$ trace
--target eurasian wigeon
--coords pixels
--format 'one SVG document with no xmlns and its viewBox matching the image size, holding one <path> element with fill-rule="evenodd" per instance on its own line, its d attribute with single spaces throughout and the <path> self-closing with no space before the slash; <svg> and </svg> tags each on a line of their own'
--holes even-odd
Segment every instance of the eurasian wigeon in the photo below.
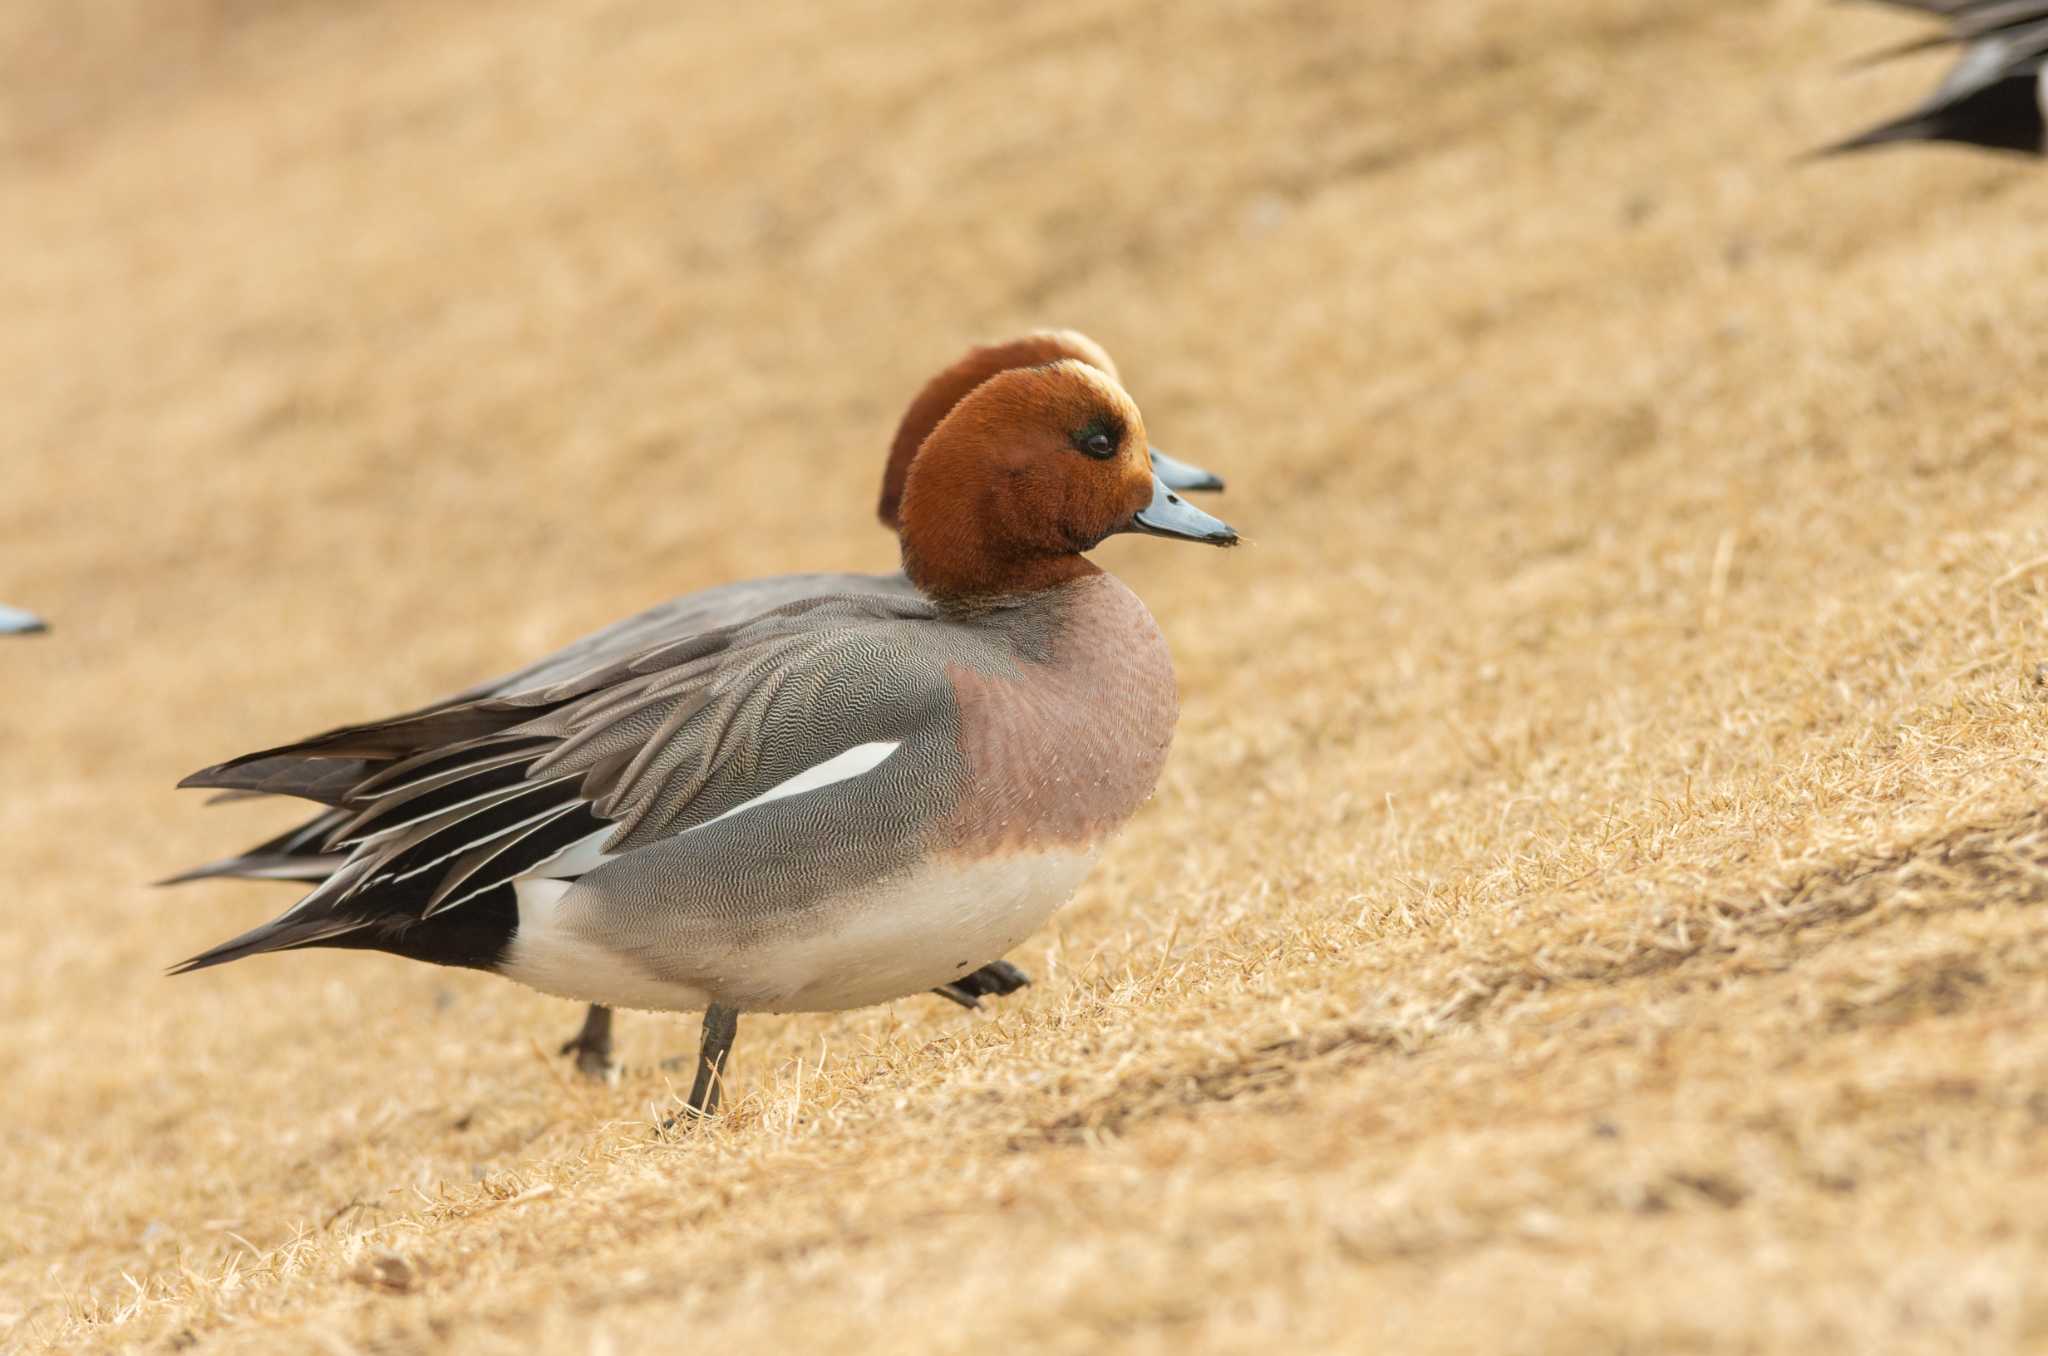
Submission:
<svg viewBox="0 0 2048 1356">
<path fill-rule="evenodd" d="M 870 594 L 914 598 L 914 586 L 901 573 L 802 573 L 735 582 L 671 599 L 587 636 L 513 673 L 472 687 L 407 716 L 577 677 L 664 642 L 749 619 L 773 607 L 822 594 Z M 236 760 L 189 777 L 180 785 L 221 789 L 230 798 L 275 794 L 313 800 L 333 808 L 242 853 L 180 873 L 161 883 L 174 884 L 217 878 L 322 882 L 343 864 L 347 855 L 331 850 L 330 839 L 355 813 L 346 796 L 381 766 L 401 756 L 338 758 L 327 755 L 315 738 L 292 752 Z M 1116 365 L 1102 345 L 1077 330 L 1037 330 L 1004 342 L 976 345 L 931 378 L 906 408 L 889 447 L 877 507 L 879 522 L 894 534 L 910 465 L 927 437 L 965 394 L 1000 372 L 1074 358 L 1121 380 Z M 560 1047 L 584 1073 L 601 1076 L 612 1070 L 612 1013 L 593 1004 L 577 1034 Z M 934 992 L 970 1009 L 982 998 L 1009 994 L 1031 982 L 1024 970 L 999 959 Z M 1149 448 L 1153 470 L 1175 491 L 1221 491 L 1225 482 L 1210 472 Z"/>
<path fill-rule="evenodd" d="M 1884 55 L 1896 55 L 1941 46 L 1961 46 L 1963 54 L 1935 91 L 1917 107 L 1903 115 L 1826 149 L 1828 154 L 1905 141 L 1948 141 L 2040 155 L 2048 152 L 2048 0 L 1884 0 L 1892 5 L 1924 12 L 1947 20 L 1948 33 L 1904 46 Z"/>
<path fill-rule="evenodd" d="M 1023 940 L 1077 889 L 1103 845 L 1152 793 L 1173 735 L 1178 703 L 1168 646 L 1142 602 L 1083 555 L 1110 535 L 1129 531 L 1231 546 L 1235 531 L 1180 499 L 1151 469 L 1140 411 L 1111 376 L 1076 359 L 1004 371 L 975 386 L 941 421 L 912 462 L 899 509 L 904 569 L 917 594 L 829 593 L 782 604 L 748 620 L 649 646 L 598 668 L 253 755 L 389 760 L 345 794 L 353 815 L 334 840 L 346 857 L 334 874 L 277 919 L 182 963 L 180 973 L 268 951 L 317 946 L 369 949 L 502 974 L 545 992 L 609 1006 L 706 1011 L 691 1111 L 712 1112 L 740 1012 L 841 1011 L 954 983 Z"/>
<path fill-rule="evenodd" d="M 47 632 L 48 626 L 42 619 L 29 612 L 0 604 L 0 634 L 28 634 Z"/>
</svg>

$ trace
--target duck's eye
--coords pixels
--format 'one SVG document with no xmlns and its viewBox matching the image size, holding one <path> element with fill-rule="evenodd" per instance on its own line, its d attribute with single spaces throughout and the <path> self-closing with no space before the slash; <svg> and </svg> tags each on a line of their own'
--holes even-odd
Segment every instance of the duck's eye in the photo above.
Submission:
<svg viewBox="0 0 2048 1356">
<path fill-rule="evenodd" d="M 1084 454 L 1096 459 L 1108 460 L 1115 455 L 1121 443 L 1123 430 L 1106 419 L 1096 419 L 1072 434 L 1070 439 L 1073 446 Z"/>
</svg>

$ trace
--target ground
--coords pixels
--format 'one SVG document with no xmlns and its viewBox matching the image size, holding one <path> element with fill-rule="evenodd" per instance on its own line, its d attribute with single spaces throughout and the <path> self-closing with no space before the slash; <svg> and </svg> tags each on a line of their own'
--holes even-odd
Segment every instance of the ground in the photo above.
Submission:
<svg viewBox="0 0 2048 1356">
<path fill-rule="evenodd" d="M 1806 164 L 1797 157 L 1912 100 L 1940 61 L 1864 72 L 1850 58 L 1923 31 L 1901 15 L 1810 0 L 1441 0 L 1437 3 L 675 5 L 658 0 L 538 0 L 517 4 L 39 0 L 0 13 L 0 593 L 57 628 L 0 648 L 0 832 L 9 878 L 0 938 L 0 1343 L 27 1351 L 613 1352 L 688 1349 L 1550 1352 L 2048 1350 L 2048 456 L 2048 178 L 2032 162 L 1933 148 Z M 219 757 L 429 699 L 670 593 L 759 572 L 891 565 L 870 507 L 895 413 L 964 344 L 1047 323 L 1081 327 L 1110 347 L 1160 446 L 1228 474 L 1234 554 L 1127 538 L 1098 553 L 1149 602 L 1174 646 L 1184 710 L 1165 782 L 1070 907 L 1016 955 L 1037 984 L 974 1015 L 923 997 L 844 1016 L 749 1019 L 718 1124 L 668 1135 L 695 1020 L 625 1014 L 621 1079 L 580 1082 L 554 1053 L 577 1010 L 490 977 L 353 954 L 270 957 L 174 981 L 161 968 L 281 908 L 286 887 L 144 885 L 275 830 L 285 806 L 206 806 L 174 780 Z"/>
</svg>

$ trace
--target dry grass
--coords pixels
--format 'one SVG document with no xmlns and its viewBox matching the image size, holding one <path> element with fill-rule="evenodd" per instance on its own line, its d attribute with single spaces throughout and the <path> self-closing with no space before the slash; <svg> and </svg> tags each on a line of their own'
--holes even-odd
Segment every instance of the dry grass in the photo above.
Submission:
<svg viewBox="0 0 2048 1356">
<path fill-rule="evenodd" d="M 1449 0 L 1425 5 L 913 4 L 678 6 L 650 0 L 543 0 L 503 6 L 43 0 L 0 15 L 1 595 L 55 618 L 56 635 L 3 650 L 8 876 L 0 1008 L 0 1342 L 24 1349 L 383 1352 L 867 1349 L 1583 1351 L 2048 1349 L 2048 685 L 2048 458 L 2047 178 L 2024 164 L 1935 151 L 1794 168 L 1788 157 L 1916 94 L 1928 69 L 1840 76 L 1841 56 L 1908 31 L 1885 16 L 1797 0 Z M 728 1119 L 690 1138 L 656 1135 L 693 1023 L 629 1016 L 623 1081 L 586 1087 L 548 1053 L 575 1013 L 499 980 L 356 956 L 276 958 L 172 983 L 158 969 L 283 902 L 266 887 L 158 894 L 137 883 L 255 837 L 284 816 L 173 796 L 174 777 L 219 755 L 434 695 L 666 593 L 747 573 L 888 561 L 866 507 L 895 409 L 962 342 L 1048 322 L 1083 326 L 1117 352 L 1159 442 L 1234 476 L 1226 511 L 1254 545 L 1229 557 L 1138 541 L 1102 553 L 1151 602 L 1177 647 L 1186 710 L 1167 784 L 1068 912 L 1018 957 L 1042 982 L 978 1018 L 921 999 L 842 1017 L 749 1021 Z"/>
</svg>

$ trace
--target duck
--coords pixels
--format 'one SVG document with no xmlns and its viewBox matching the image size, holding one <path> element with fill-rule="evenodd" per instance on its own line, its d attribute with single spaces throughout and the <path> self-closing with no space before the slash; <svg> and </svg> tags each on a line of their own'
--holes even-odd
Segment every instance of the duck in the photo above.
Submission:
<svg viewBox="0 0 2048 1356">
<path fill-rule="evenodd" d="M 830 592 L 915 597 L 915 588 L 900 570 L 892 573 L 800 573 L 733 582 L 673 598 L 590 634 L 508 675 L 488 680 L 409 714 L 413 715 L 545 683 L 566 680 L 658 643 L 747 619 L 771 607 Z M 275 795 L 308 799 L 329 807 L 305 822 L 240 853 L 179 872 L 158 883 L 170 885 L 225 878 L 320 883 L 341 866 L 345 856 L 330 850 L 329 839 L 353 814 L 344 794 L 389 758 L 336 758 L 316 752 L 226 763 L 187 778 L 180 785 L 215 789 L 223 801 Z M 1048 328 L 970 347 L 927 380 L 906 408 L 890 441 L 875 512 L 882 527 L 897 534 L 901 501 L 912 461 L 936 425 L 967 393 L 1000 372 L 1070 359 L 1091 365 L 1121 383 L 1119 368 L 1104 346 L 1078 329 Z M 612 1011 L 592 1004 L 577 1031 L 558 1048 L 584 1075 L 603 1079 L 615 1073 Z M 934 993 L 967 1009 L 1029 985 L 1029 973 L 1005 960 L 996 960 Z M 1182 493 L 1222 491 L 1223 477 L 1148 446 L 1152 469 L 1171 490 Z"/>
<path fill-rule="evenodd" d="M 336 731 L 230 763 L 316 755 L 378 764 L 343 796 L 352 816 L 332 837 L 343 863 L 285 913 L 172 967 L 180 975 L 271 952 L 319 947 L 363 949 L 496 973 L 548 994 L 606 1006 L 705 1014 L 688 1114 L 715 1115 L 742 1014 L 848 1011 L 952 984 L 1019 944 L 1075 893 L 1101 852 L 1155 790 L 1178 722 L 1178 692 L 1167 641 L 1141 599 L 1086 555 L 1109 536 L 1132 533 L 1217 546 L 1236 545 L 1236 530 L 1184 500 L 1153 471 L 1140 410 L 1116 380 L 1087 362 L 1063 360 L 996 373 L 959 399 L 924 441 L 906 473 L 899 513 L 903 570 L 915 594 L 828 592 L 771 607 L 743 621 L 653 643 L 579 674 Z"/>
<path fill-rule="evenodd" d="M 1822 154 L 1833 154 L 1910 141 L 1947 141 L 2039 156 L 2048 153 L 2048 0 L 1883 0 L 1889 4 L 1941 18 L 1948 24 L 1947 34 L 1918 41 L 1882 55 L 1893 56 L 1940 46 L 1960 46 L 1963 54 L 1935 91 L 1913 110 L 1829 147 Z"/>
<path fill-rule="evenodd" d="M 46 622 L 32 613 L 6 605 L 0 605 L 0 634 L 34 634 L 47 632 L 49 628 Z"/>
</svg>

